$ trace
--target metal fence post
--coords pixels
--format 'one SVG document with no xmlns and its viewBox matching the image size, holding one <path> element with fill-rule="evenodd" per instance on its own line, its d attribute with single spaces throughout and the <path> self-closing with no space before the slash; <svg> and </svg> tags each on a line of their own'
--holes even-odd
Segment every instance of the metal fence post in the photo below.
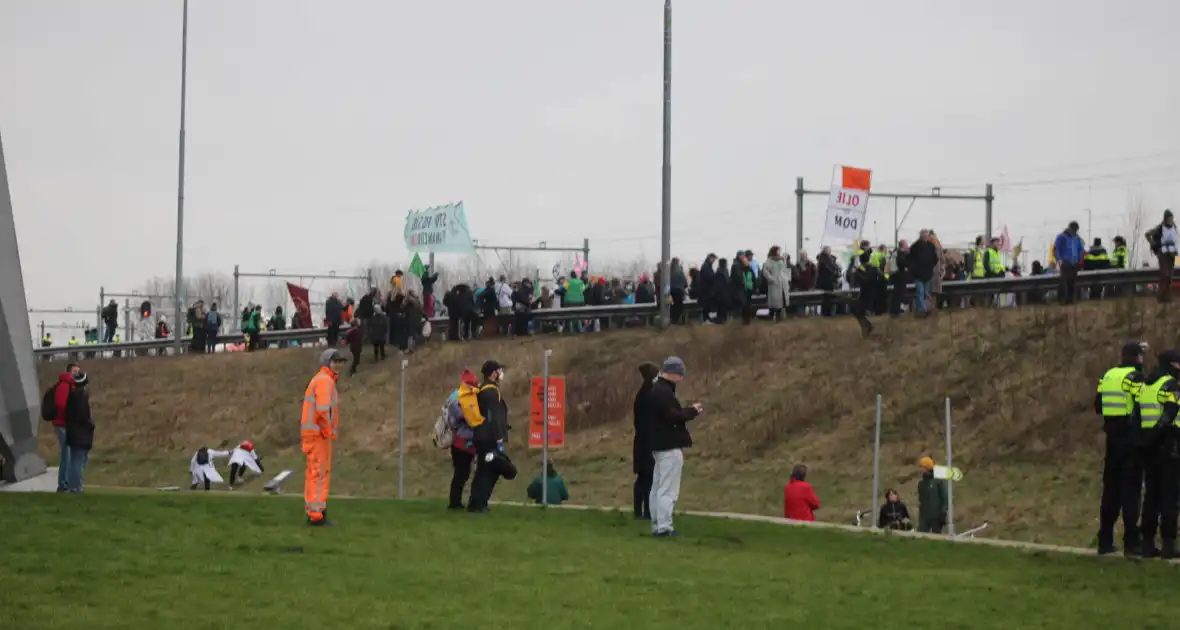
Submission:
<svg viewBox="0 0 1180 630">
<path fill-rule="evenodd" d="M 401 372 L 399 398 L 399 461 L 398 484 L 398 499 L 404 499 L 405 446 L 405 425 L 406 371 L 409 364 L 409 359 L 403 359 L 401 363 Z"/>
<path fill-rule="evenodd" d="M 548 506 L 548 478 L 547 474 L 549 465 L 549 365 L 552 349 L 546 349 L 544 353 L 543 370 L 543 420 L 542 439 L 543 443 L 542 452 L 543 458 L 542 467 L 542 506 Z"/>
<path fill-rule="evenodd" d="M 797 177 L 797 184 L 795 192 L 796 196 L 796 208 L 797 238 L 796 257 L 802 251 L 804 246 L 803 225 L 804 201 L 804 185 L 802 177 Z"/>
<path fill-rule="evenodd" d="M 876 397 L 875 432 L 873 463 L 873 497 L 870 505 L 871 513 L 875 515 L 879 501 L 880 442 L 882 418 L 882 397 L 879 393 Z M 876 523 L 874 518 L 874 528 Z"/>
<path fill-rule="evenodd" d="M 952 458 L 952 431 L 951 402 L 949 396 L 945 400 L 945 420 L 946 442 L 946 466 L 950 471 L 953 465 Z M 948 515 L 947 531 L 949 535 L 953 537 L 955 532 L 954 523 L 953 488 L 953 479 L 947 479 Z"/>
<path fill-rule="evenodd" d="M 239 265 L 235 264 L 233 275 L 233 314 L 231 318 L 231 322 L 237 322 L 228 330 L 233 331 L 240 331 L 240 321 L 239 288 Z"/>
</svg>

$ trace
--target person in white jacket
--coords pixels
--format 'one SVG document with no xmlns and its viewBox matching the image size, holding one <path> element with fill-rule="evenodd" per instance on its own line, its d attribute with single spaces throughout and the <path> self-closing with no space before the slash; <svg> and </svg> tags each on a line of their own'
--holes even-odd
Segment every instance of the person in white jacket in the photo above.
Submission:
<svg viewBox="0 0 1180 630">
<path fill-rule="evenodd" d="M 209 491 L 212 483 L 223 483 L 223 479 L 218 472 L 213 463 L 216 458 L 224 458 L 230 455 L 229 451 L 210 449 L 206 447 L 201 447 L 194 454 L 190 462 L 190 470 L 192 477 L 191 490 L 197 490 L 199 486 L 203 484 L 205 490 Z"/>
<path fill-rule="evenodd" d="M 261 460 L 255 451 L 253 442 L 248 440 L 243 442 L 233 450 L 230 456 L 230 468 L 229 489 L 233 490 L 235 482 L 244 481 L 247 469 L 256 474 L 260 474 L 264 471 Z"/>
</svg>

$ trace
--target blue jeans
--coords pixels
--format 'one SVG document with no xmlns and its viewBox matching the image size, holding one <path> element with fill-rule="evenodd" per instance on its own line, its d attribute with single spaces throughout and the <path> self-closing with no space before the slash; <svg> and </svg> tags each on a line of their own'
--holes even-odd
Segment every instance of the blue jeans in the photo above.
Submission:
<svg viewBox="0 0 1180 630">
<path fill-rule="evenodd" d="M 84 471 L 87 464 L 89 451 L 75 447 L 70 447 L 70 452 L 68 484 L 68 488 L 69 492 L 74 493 L 82 492 Z"/>
<path fill-rule="evenodd" d="M 58 491 L 64 491 L 68 489 L 68 478 L 69 468 L 71 461 L 71 451 L 66 442 L 66 430 L 64 426 L 54 426 L 55 431 L 59 446 L 59 456 Z"/>
<path fill-rule="evenodd" d="M 930 294 L 930 283 L 925 281 L 915 280 L 915 305 L 916 313 L 924 315 L 927 311 L 927 305 Z"/>
</svg>

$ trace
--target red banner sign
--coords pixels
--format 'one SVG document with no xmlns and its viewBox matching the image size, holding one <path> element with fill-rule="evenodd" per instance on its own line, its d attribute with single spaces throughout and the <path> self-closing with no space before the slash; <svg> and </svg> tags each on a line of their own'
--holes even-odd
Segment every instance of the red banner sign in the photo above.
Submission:
<svg viewBox="0 0 1180 630">
<path fill-rule="evenodd" d="M 548 386 L 548 435 L 550 448 L 559 448 L 564 446 L 566 401 L 564 376 L 550 376 Z M 542 448 L 544 444 L 544 426 L 543 422 L 545 399 L 544 394 L 543 377 L 533 377 L 531 381 L 530 396 L 529 448 Z"/>
</svg>

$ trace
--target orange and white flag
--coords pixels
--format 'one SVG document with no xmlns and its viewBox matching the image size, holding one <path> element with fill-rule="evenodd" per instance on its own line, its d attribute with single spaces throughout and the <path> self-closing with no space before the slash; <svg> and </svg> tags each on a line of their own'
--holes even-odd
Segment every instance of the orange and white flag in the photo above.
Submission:
<svg viewBox="0 0 1180 630">
<path fill-rule="evenodd" d="M 848 242 L 859 238 L 864 226 L 871 185 L 871 170 L 843 166 L 837 166 L 834 173 L 825 221 L 824 236 L 825 243 L 836 242 Z"/>
</svg>

